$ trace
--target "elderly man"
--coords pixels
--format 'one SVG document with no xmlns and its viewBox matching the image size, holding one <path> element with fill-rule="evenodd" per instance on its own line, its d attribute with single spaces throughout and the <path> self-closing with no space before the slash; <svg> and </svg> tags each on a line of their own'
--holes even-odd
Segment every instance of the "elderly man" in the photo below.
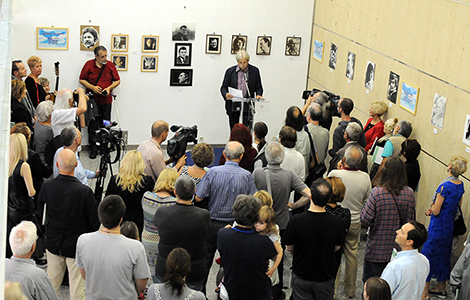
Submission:
<svg viewBox="0 0 470 300">
<path fill-rule="evenodd" d="M 5 279 L 14 282 L 20 282 L 22 291 L 26 295 L 29 300 L 44 299 L 58 300 L 59 298 L 53 288 L 50 280 L 45 272 L 41 269 L 37 267 L 34 261 L 30 258 L 36 248 L 37 232 L 36 225 L 30 221 L 23 221 L 12 229 L 9 239 L 13 254 L 12 259 L 6 259 L 5 266 Z"/>
<path fill-rule="evenodd" d="M 323 111 L 319 103 L 312 103 L 307 110 L 306 119 L 308 123 L 307 126 L 308 131 L 312 137 L 316 152 L 318 156 L 318 161 L 323 162 L 327 155 L 327 150 L 329 142 L 329 131 L 325 128 L 320 125 L 321 119 L 322 121 Z"/>
<path fill-rule="evenodd" d="M 165 169 L 167 164 L 171 163 L 174 160 L 170 159 L 166 161 L 164 159 L 164 155 L 161 148 L 161 144 L 167 139 L 169 131 L 169 126 L 167 122 L 161 120 L 153 122 L 151 129 L 151 133 L 152 137 L 148 140 L 141 143 L 137 149 L 143 156 L 145 165 L 144 174 L 151 176 L 154 181 L 156 181 L 160 173 Z M 186 155 L 182 156 L 173 168 L 177 171 L 185 164 Z"/>
<path fill-rule="evenodd" d="M 83 115 L 87 110 L 87 105 L 86 101 L 88 97 L 85 94 L 83 88 L 77 88 L 76 92 L 78 95 L 78 106 L 73 108 L 73 92 L 68 89 L 64 89 L 59 92 L 56 100 L 54 104 L 54 108 L 51 117 L 51 124 L 54 136 L 58 136 L 64 128 L 69 126 L 73 126 L 77 118 L 78 117 Z"/>
<path fill-rule="evenodd" d="M 24 64 L 21 60 L 14 60 L 12 63 L 12 74 L 11 79 L 13 80 L 17 79 L 18 80 L 23 80 L 23 78 L 27 76 L 27 70 Z M 34 125 L 35 119 L 34 120 L 35 113 L 35 109 L 32 103 L 32 101 L 28 92 L 29 91 L 26 91 L 26 95 L 25 97 L 21 99 L 21 102 L 26 108 L 30 114 L 32 118 L 32 122 Z"/>
<path fill-rule="evenodd" d="M 231 130 L 236 123 L 239 123 L 241 107 L 240 102 L 234 102 L 231 100 L 235 97 L 229 93 L 229 88 L 237 89 L 242 91 L 242 96 L 245 98 L 251 98 L 262 99 L 263 91 L 259 68 L 249 64 L 250 56 L 246 51 L 239 51 L 236 55 L 237 65 L 231 67 L 226 70 L 223 82 L 220 90 L 225 102 L 226 113 L 229 117 L 229 123 Z M 243 111 L 243 124 L 249 128 L 251 128 L 249 121 L 249 114 L 248 105 L 245 105 Z"/>
<path fill-rule="evenodd" d="M 302 114 L 306 116 L 308 112 L 307 111 L 311 104 L 315 103 L 319 104 L 322 110 L 322 116 L 319 121 L 319 125 L 329 131 L 331 127 L 332 121 L 332 117 L 330 111 L 331 103 L 327 94 L 323 92 L 318 92 L 313 95 L 314 96 L 310 95 L 306 100 L 304 105 L 301 110 Z"/>
<path fill-rule="evenodd" d="M 345 154 L 342 160 L 342 169 L 331 171 L 328 176 L 335 176 L 341 178 L 346 188 L 346 193 L 343 202 L 341 203 L 343 207 L 348 208 L 351 212 L 351 225 L 345 237 L 345 241 L 343 249 L 346 262 L 344 279 L 345 283 L 345 291 L 346 295 L 352 298 L 355 294 L 356 288 L 355 284 L 357 275 L 357 254 L 361 227 L 360 214 L 363 207 L 368 198 L 371 191 L 371 183 L 368 174 L 358 169 L 359 164 L 363 158 L 363 154 L 360 147 L 353 145 L 346 149 Z"/>
<path fill-rule="evenodd" d="M 76 155 L 71 149 L 63 149 L 58 155 L 56 163 L 59 169 L 59 175 L 54 179 L 44 182 L 38 200 L 40 207 L 46 210 L 47 221 L 46 228 L 47 232 L 46 239 L 47 259 L 48 263 L 47 270 L 48 275 L 56 292 L 59 293 L 65 270 L 67 264 L 70 286 L 70 293 L 71 299 L 85 299 L 85 284 L 75 263 L 76 248 L 78 238 L 81 234 L 89 232 L 96 231 L 99 227 L 96 205 L 92 189 L 81 183 L 74 175 L 77 165 Z"/>
<path fill-rule="evenodd" d="M 346 149 L 353 145 L 354 145 L 361 149 L 362 155 L 362 159 L 358 165 L 358 169 L 364 172 L 368 173 L 367 166 L 367 153 L 363 147 L 359 145 L 357 141 L 358 141 L 362 133 L 362 129 L 359 124 L 354 122 L 350 122 L 347 126 L 344 132 L 343 136 L 346 142 L 346 144 L 339 150 L 338 150 L 333 158 L 330 162 L 330 166 L 329 173 L 333 170 L 338 169 L 338 163 L 342 162 Z"/>
</svg>

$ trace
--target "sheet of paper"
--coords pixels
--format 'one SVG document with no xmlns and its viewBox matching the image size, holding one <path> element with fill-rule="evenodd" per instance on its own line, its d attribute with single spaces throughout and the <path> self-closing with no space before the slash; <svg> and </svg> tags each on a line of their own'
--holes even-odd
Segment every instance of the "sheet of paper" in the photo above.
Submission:
<svg viewBox="0 0 470 300">
<path fill-rule="evenodd" d="M 228 90 L 230 94 L 234 96 L 234 98 L 236 98 L 243 99 L 243 95 L 242 90 L 237 89 L 230 87 L 229 86 Z"/>
<path fill-rule="evenodd" d="M 376 146 L 373 157 L 373 162 L 378 164 L 380 165 L 383 159 L 382 154 L 384 150 L 384 148 Z"/>
</svg>

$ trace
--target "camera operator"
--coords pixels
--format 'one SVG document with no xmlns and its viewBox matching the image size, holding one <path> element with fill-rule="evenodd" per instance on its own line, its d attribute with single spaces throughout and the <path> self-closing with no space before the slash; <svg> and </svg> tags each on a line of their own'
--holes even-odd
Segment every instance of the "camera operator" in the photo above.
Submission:
<svg viewBox="0 0 470 300">
<path fill-rule="evenodd" d="M 307 110 L 312 103 L 317 103 L 321 106 L 323 115 L 319 121 L 319 125 L 329 131 L 331 127 L 332 121 L 332 115 L 330 111 L 331 103 L 329 100 L 328 95 L 323 92 L 316 92 L 313 96 L 309 95 L 305 102 L 304 106 L 301 110 L 303 115 L 306 116 Z"/>
<path fill-rule="evenodd" d="M 51 124 L 54 136 L 55 137 L 59 135 L 63 129 L 69 126 L 73 126 L 75 121 L 78 116 L 83 121 L 83 115 L 87 110 L 87 106 L 86 102 L 88 97 L 85 94 L 83 88 L 77 88 L 75 92 L 78 96 L 78 106 L 74 108 L 74 93 L 69 89 L 64 89 L 59 92 L 53 108 L 53 111 L 51 115 Z"/>
</svg>

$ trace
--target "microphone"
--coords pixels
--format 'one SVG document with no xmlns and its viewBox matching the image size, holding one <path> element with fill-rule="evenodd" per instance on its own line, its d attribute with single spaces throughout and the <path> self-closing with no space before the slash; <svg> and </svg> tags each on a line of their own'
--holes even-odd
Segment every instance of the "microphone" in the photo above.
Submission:
<svg viewBox="0 0 470 300">
<path fill-rule="evenodd" d="M 248 80 L 247 76 L 247 72 L 244 72 L 244 79 L 246 83 Z"/>
</svg>

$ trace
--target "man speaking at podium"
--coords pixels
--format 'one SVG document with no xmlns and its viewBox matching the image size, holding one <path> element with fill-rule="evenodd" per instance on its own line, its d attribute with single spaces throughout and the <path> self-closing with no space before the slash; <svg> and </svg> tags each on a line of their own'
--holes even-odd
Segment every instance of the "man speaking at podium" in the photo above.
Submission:
<svg viewBox="0 0 470 300">
<path fill-rule="evenodd" d="M 250 56 L 246 51 L 239 51 L 236 55 L 237 65 L 231 67 L 226 70 L 223 82 L 220 90 L 225 102 L 225 106 L 226 112 L 229 117 L 230 130 L 237 123 L 239 123 L 241 107 L 241 103 L 232 101 L 235 96 L 229 93 L 229 87 L 241 90 L 244 98 L 251 98 L 262 99 L 263 91 L 259 69 L 254 66 L 249 64 Z M 251 129 L 250 123 L 249 112 L 247 103 L 245 103 L 243 111 L 243 124 Z"/>
</svg>

